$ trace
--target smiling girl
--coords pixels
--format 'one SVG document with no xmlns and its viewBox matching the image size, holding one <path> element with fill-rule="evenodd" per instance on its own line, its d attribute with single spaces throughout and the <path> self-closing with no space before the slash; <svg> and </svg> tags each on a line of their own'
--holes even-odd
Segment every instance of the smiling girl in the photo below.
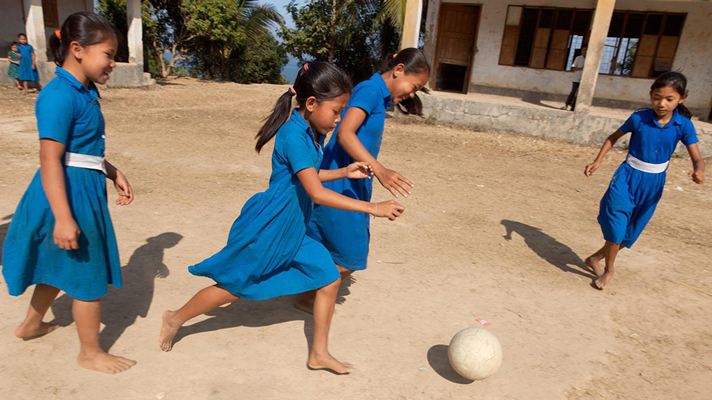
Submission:
<svg viewBox="0 0 712 400">
<path fill-rule="evenodd" d="M 321 183 L 344 178 L 363 179 L 370 176 L 371 168 L 367 163 L 357 162 L 335 170 L 320 169 L 323 138 L 339 123 L 341 113 L 348 101 L 352 86 L 350 79 L 344 71 L 328 63 L 314 62 L 305 65 L 299 72 L 293 86 L 279 98 L 272 112 L 256 136 L 256 151 L 260 151 L 271 139 L 275 139 L 272 161 L 272 172 L 267 190 L 249 199 L 231 228 L 226 246 L 216 254 L 189 269 L 192 274 L 211 278 L 216 284 L 203 289 L 178 310 L 165 312 L 158 342 L 163 351 L 171 351 L 175 334 L 185 322 L 224 304 L 240 299 L 259 300 L 316 290 L 313 345 L 307 363 L 309 369 L 326 369 L 340 374 L 350 372 L 351 366 L 332 357 L 327 348 L 328 336 L 340 279 L 339 272 L 327 250 L 318 242 L 306 236 L 306 228 L 315 204 L 352 211 L 395 220 L 405 209 L 392 200 L 376 204 L 352 199 L 324 188 Z M 298 107 L 292 111 L 292 101 L 295 96 Z"/>
<path fill-rule="evenodd" d="M 30 285 L 36 285 L 25 321 L 14 331 L 17 338 L 28 339 L 52 332 L 57 327 L 41 321 L 61 289 L 74 299 L 72 308 L 81 346 L 78 363 L 83 367 L 111 374 L 128 370 L 136 361 L 108 354 L 98 345 L 101 313 L 101 299 L 107 292 L 107 284 L 122 288 L 121 270 L 117 244 L 107 204 L 106 177 L 112 180 L 118 192 L 117 205 L 129 205 L 133 200 L 132 189 L 125 176 L 105 159 L 105 122 L 98 102 L 99 96 L 95 84 L 105 84 L 115 64 L 114 57 L 117 50 L 117 40 L 113 28 L 105 18 L 89 12 L 71 14 L 52 38 L 50 45 L 57 64 L 56 76 L 40 94 L 36 102 L 36 113 L 40 142 L 40 168 L 21 200 L 13 217 L 3 248 L 3 274 L 11 295 L 20 296 Z"/>
</svg>

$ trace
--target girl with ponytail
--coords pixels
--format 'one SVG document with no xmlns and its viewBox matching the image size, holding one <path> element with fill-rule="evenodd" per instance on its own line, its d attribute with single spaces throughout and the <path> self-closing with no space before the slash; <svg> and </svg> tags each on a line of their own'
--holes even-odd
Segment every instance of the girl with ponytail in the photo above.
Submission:
<svg viewBox="0 0 712 400">
<path fill-rule="evenodd" d="M 309 369 L 326 369 L 339 374 L 348 373 L 352 367 L 332 357 L 326 345 L 340 280 L 340 274 L 329 253 L 320 243 L 305 235 L 314 204 L 347 210 L 395 220 L 405 209 L 394 201 L 374 203 L 352 199 L 324 188 L 321 183 L 339 179 L 362 179 L 370 177 L 371 167 L 368 163 L 357 162 L 335 170 L 320 169 L 324 136 L 336 126 L 350 96 L 351 81 L 344 71 L 328 63 L 314 62 L 305 65 L 299 72 L 293 87 L 281 95 L 256 137 L 256 149 L 259 153 L 267 142 L 275 138 L 272 159 L 272 172 L 267 190 L 249 199 L 231 228 L 226 246 L 215 255 L 189 268 L 191 274 L 212 278 L 216 284 L 203 289 L 178 310 L 164 312 L 159 341 L 162 350 L 170 352 L 176 333 L 185 322 L 224 304 L 241 299 L 259 300 L 316 290 L 313 345 L 307 363 Z M 292 110 L 292 100 L 296 100 L 297 108 Z"/>
<path fill-rule="evenodd" d="M 373 166 L 374 175 L 379 181 L 394 197 L 410 195 L 413 183 L 396 171 L 387 168 L 377 160 L 385 126 L 386 110 L 393 104 L 399 107 L 402 112 L 421 115 L 422 105 L 416 93 L 424 89 L 430 75 L 430 66 L 421 50 L 407 47 L 386 60 L 380 72 L 356 86 L 336 131 L 325 148 L 322 169 L 343 168 L 355 161 L 365 162 Z M 339 268 L 343 279 L 355 271 L 366 269 L 370 238 L 370 220 L 362 214 L 349 211 L 324 207 L 315 207 L 314 216 L 309 226 L 308 235 L 323 244 L 328 249 Z M 373 185 L 371 180 L 339 180 L 324 185 L 329 189 L 361 201 L 371 201 Z M 308 293 L 299 298 L 295 306 L 310 313 L 314 299 L 313 293 Z"/>
<path fill-rule="evenodd" d="M 689 110 L 683 104 L 687 97 L 687 80 L 683 74 L 676 72 L 666 72 L 658 77 L 652 85 L 650 93 L 651 108 L 637 111 L 614 133 L 607 138 L 594 162 L 586 166 L 584 173 L 588 178 L 598 169 L 605 155 L 623 135 L 631 133 L 627 159 L 616 171 L 606 192 L 601 201 L 598 219 L 605 241 L 604 246 L 585 260 L 586 265 L 599 277 L 593 282 L 595 288 L 602 289 L 609 284 L 613 276 L 615 259 L 619 250 L 633 245 L 651 218 L 659 201 L 662 197 L 669 161 L 679 141 L 685 145 L 692 160 L 693 169 L 689 174 L 694 183 L 704 184 L 705 163 L 701 156 L 695 131 Z M 605 268 L 599 264 L 605 259 Z"/>
</svg>

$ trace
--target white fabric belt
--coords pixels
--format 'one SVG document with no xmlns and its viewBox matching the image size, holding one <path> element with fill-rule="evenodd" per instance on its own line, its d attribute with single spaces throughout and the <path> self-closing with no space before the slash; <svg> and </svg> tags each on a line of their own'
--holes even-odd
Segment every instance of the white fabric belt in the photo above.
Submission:
<svg viewBox="0 0 712 400">
<path fill-rule="evenodd" d="M 629 154 L 628 155 L 626 161 L 628 165 L 639 171 L 650 173 L 661 173 L 666 171 L 669 165 L 669 161 L 661 164 L 654 164 L 645 162 L 640 160 Z"/>
<path fill-rule="evenodd" d="M 104 157 L 81 154 L 76 153 L 66 152 L 64 156 L 64 164 L 68 166 L 101 171 L 106 175 L 107 171 L 106 170 Z"/>
</svg>

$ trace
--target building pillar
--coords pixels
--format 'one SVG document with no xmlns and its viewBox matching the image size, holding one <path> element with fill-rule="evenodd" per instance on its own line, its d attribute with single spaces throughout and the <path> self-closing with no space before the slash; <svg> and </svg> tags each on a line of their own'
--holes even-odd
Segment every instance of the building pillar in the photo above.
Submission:
<svg viewBox="0 0 712 400">
<path fill-rule="evenodd" d="M 615 0 L 598 0 L 594 16 L 592 29 L 588 44 L 588 48 L 579 89 L 576 102 L 576 112 L 585 113 L 589 110 L 592 105 L 596 85 L 606 40 L 615 5 Z"/>
<path fill-rule="evenodd" d="M 601 67 L 601 60 L 603 57 L 603 49 L 606 44 L 606 39 L 613 15 L 613 10 L 616 5 L 616 0 L 598 0 L 598 4 L 596 4 L 596 11 L 593 17 L 593 26 L 591 30 L 591 36 L 588 41 L 588 48 L 581 78 L 581 83 L 576 100 L 576 112 L 587 113 L 593 103 L 593 95 L 596 90 L 596 83 L 598 80 L 598 71 Z"/>
<path fill-rule="evenodd" d="M 129 63 L 139 65 L 143 72 L 143 53 L 142 30 L 142 19 L 141 0 L 126 0 L 127 10 L 128 38 L 129 59 Z"/>
<path fill-rule="evenodd" d="M 400 48 L 402 49 L 412 47 L 417 48 L 419 43 L 421 19 L 422 14 L 423 0 L 407 0 L 403 26 L 402 39 Z"/>
<path fill-rule="evenodd" d="M 37 62 L 39 63 L 47 61 L 47 41 L 45 31 L 44 19 L 43 15 L 42 0 L 22 0 L 26 19 L 25 23 L 26 27 L 26 34 L 28 39 L 28 43 L 33 46 Z"/>
</svg>

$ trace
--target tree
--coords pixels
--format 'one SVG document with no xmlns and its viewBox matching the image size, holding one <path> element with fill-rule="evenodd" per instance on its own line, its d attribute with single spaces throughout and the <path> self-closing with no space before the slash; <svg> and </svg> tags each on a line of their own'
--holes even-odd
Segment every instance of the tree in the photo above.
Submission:
<svg viewBox="0 0 712 400">
<path fill-rule="evenodd" d="M 241 46 L 254 45 L 270 35 L 269 28 L 274 24 L 283 25 L 283 20 L 281 16 L 272 5 L 258 5 L 255 0 L 185 0 L 183 6 L 184 12 L 191 16 L 186 25 L 188 32 L 196 39 L 191 47 L 204 59 L 197 64 L 207 67 L 206 73 L 214 78 L 217 72 L 221 80 L 232 80 L 231 64 L 234 54 Z"/>
<path fill-rule="evenodd" d="M 314 0 L 303 6 L 298 6 L 294 0 L 286 7 L 295 23 L 295 29 L 283 28 L 280 34 L 288 50 L 303 63 L 311 61 L 323 61 L 332 62 L 350 72 L 355 81 L 367 78 L 377 70 L 382 60 L 397 50 L 400 36 L 387 19 L 379 24 L 379 15 L 383 10 L 382 0 Z"/>
</svg>

